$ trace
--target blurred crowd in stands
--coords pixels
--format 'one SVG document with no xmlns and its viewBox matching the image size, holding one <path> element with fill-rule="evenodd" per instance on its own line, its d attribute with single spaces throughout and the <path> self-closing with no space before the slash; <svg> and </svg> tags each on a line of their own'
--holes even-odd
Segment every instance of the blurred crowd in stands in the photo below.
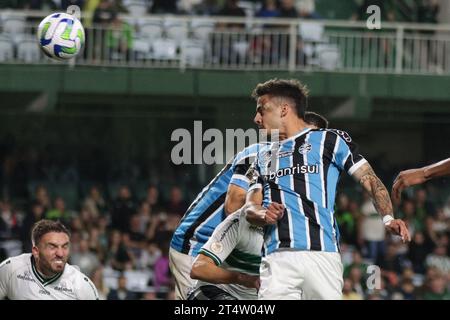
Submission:
<svg viewBox="0 0 450 320">
<path fill-rule="evenodd" d="M 94 22 L 99 22 L 110 19 L 114 13 L 130 13 L 130 6 L 139 4 L 144 12 L 151 14 L 183 14 L 206 15 L 235 16 L 279 17 L 296 18 L 296 17 L 318 19 L 323 18 L 317 7 L 322 7 L 327 0 L 251 0 L 247 1 L 231 0 L 3 0 L 0 4 L 0 8 L 8 8 L 46 10 L 66 9 L 71 5 L 76 5 L 89 15 L 94 15 Z M 382 18 L 389 21 L 403 21 L 436 23 L 439 10 L 440 0 L 415 0 L 411 1 L 377 0 L 350 0 L 350 6 L 355 12 L 348 12 L 348 18 L 365 20 L 367 16 L 366 8 L 371 5 L 376 5 L 381 8 Z M 321 6 L 315 4 L 320 1 Z"/>
<path fill-rule="evenodd" d="M 30 184 L 29 193 L 24 202 L 17 202 L 14 197 L 8 197 L 10 184 L 5 184 L 5 175 L 8 169 L 8 161 L 3 161 L 2 181 L 3 197 L 0 203 L 0 260 L 12 255 L 31 251 L 30 230 L 34 222 L 43 218 L 59 219 L 69 226 L 72 233 L 72 245 L 70 263 L 75 264 L 95 282 L 103 299 L 173 299 L 173 283 L 168 266 L 168 250 L 171 236 L 193 197 L 203 186 L 197 186 L 188 194 L 185 181 L 154 184 L 148 183 L 146 187 L 138 193 L 135 185 L 118 183 L 115 189 L 99 183 L 86 187 L 70 205 L 60 189 L 51 189 L 51 183 L 45 179 L 39 184 Z M 367 194 L 362 194 L 353 183 L 346 185 L 345 180 L 336 199 L 336 215 L 340 228 L 342 257 L 345 268 L 344 299 L 450 299 L 450 196 L 444 189 L 433 183 L 406 192 L 395 214 L 406 221 L 412 236 L 412 243 L 404 244 L 397 238 L 386 234 L 381 220 Z M 380 267 L 381 282 L 371 282 L 371 276 L 378 270 L 373 265 Z M 448 186 L 449 180 L 438 181 Z M 59 168 L 61 172 L 74 171 L 67 169 Z"/>
</svg>

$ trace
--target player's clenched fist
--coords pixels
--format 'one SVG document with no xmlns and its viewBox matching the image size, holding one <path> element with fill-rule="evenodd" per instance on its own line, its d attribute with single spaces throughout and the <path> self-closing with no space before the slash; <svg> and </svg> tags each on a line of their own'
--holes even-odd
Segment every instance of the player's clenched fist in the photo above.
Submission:
<svg viewBox="0 0 450 320">
<path fill-rule="evenodd" d="M 267 207 L 264 219 L 267 225 L 268 224 L 274 224 L 280 219 L 281 219 L 284 213 L 285 209 L 284 205 L 276 202 L 271 202 L 269 206 Z"/>
</svg>

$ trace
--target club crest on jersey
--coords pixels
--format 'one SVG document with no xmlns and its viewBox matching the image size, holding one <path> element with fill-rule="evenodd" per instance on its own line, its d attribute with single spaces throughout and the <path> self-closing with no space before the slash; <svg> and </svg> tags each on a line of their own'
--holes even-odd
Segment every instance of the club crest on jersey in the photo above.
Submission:
<svg viewBox="0 0 450 320">
<path fill-rule="evenodd" d="M 306 154 L 312 150 L 312 145 L 308 143 L 305 142 L 305 143 L 301 145 L 298 149 L 298 152 L 301 154 Z"/>
<path fill-rule="evenodd" d="M 218 242 L 215 242 L 211 244 L 211 251 L 214 253 L 219 254 L 223 251 L 223 247 L 222 243 Z"/>
</svg>

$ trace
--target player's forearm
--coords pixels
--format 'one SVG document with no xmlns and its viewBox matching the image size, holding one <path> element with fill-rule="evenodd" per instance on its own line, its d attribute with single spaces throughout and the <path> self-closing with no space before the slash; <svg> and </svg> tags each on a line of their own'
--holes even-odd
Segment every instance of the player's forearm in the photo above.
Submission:
<svg viewBox="0 0 450 320">
<path fill-rule="evenodd" d="M 251 224 L 257 226 L 262 226 L 266 225 L 265 214 L 265 209 L 260 205 L 251 204 L 244 208 L 246 216 L 247 221 Z"/>
<path fill-rule="evenodd" d="M 241 208 L 245 203 L 246 194 L 244 193 L 242 194 L 234 195 L 229 197 L 227 196 L 224 207 L 225 212 L 227 216 Z"/>
<path fill-rule="evenodd" d="M 238 283 L 239 273 L 223 269 L 213 264 L 204 262 L 194 263 L 193 267 L 192 267 L 190 275 L 192 279 L 196 279 L 215 284 L 223 284 Z"/>
<path fill-rule="evenodd" d="M 450 157 L 449 159 L 443 160 L 435 164 L 434 164 L 424 167 L 424 175 L 427 180 L 443 176 L 450 175 Z"/>
<path fill-rule="evenodd" d="M 389 215 L 393 216 L 393 209 L 392 202 L 390 198 L 389 194 L 386 188 L 379 178 L 376 175 L 370 165 L 367 165 L 359 175 L 359 181 L 363 188 L 368 192 L 371 197 L 375 207 L 378 213 L 382 216 Z"/>
</svg>

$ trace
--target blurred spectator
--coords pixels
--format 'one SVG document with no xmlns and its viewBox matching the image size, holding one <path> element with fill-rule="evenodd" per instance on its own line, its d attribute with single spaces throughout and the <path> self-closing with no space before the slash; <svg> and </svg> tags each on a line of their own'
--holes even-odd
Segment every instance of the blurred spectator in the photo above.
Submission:
<svg viewBox="0 0 450 320">
<path fill-rule="evenodd" d="M 61 0 L 61 9 L 63 9 L 65 11 L 69 6 L 74 5 L 78 6 L 81 9 L 83 9 L 85 2 L 85 0 Z"/>
<path fill-rule="evenodd" d="M 425 245 L 425 240 L 422 232 L 416 232 L 413 236 L 410 244 L 409 245 L 408 257 L 412 264 L 414 272 L 421 274 L 425 274 L 425 269 L 424 262 L 429 251 Z"/>
<path fill-rule="evenodd" d="M 170 194 L 168 203 L 166 204 L 166 208 L 169 214 L 176 214 L 180 216 L 180 217 L 184 215 L 189 205 L 186 201 L 184 201 L 182 192 L 180 188 L 176 186 L 173 186 L 170 191 Z"/>
<path fill-rule="evenodd" d="M 225 0 L 225 2 L 223 6 L 217 13 L 218 16 L 233 17 L 244 17 L 247 15 L 246 14 L 245 10 L 238 6 L 238 0 Z M 245 26 L 241 23 L 221 23 L 217 25 L 218 30 L 219 29 L 225 29 L 228 31 L 234 31 L 243 30 Z"/>
<path fill-rule="evenodd" d="M 450 274 L 450 259 L 447 255 L 447 247 L 441 244 L 439 244 L 434 250 L 432 254 L 428 255 L 426 259 L 425 264 L 427 267 L 433 267 L 435 268 L 443 274 L 445 275 Z"/>
<path fill-rule="evenodd" d="M 281 14 L 278 8 L 276 0 L 264 0 L 262 5 L 260 9 L 256 12 L 255 16 L 258 17 L 266 17 L 268 18 L 273 17 L 277 17 Z"/>
<path fill-rule="evenodd" d="M 20 230 L 19 224 L 18 217 L 16 213 L 11 206 L 10 202 L 8 200 L 0 201 L 0 240 L 6 240 L 15 239 L 19 238 Z"/>
<path fill-rule="evenodd" d="M 422 23 L 438 23 L 438 19 L 437 19 L 439 12 L 439 1 L 437 0 L 419 0 L 419 3 L 417 9 L 417 22 Z"/>
<path fill-rule="evenodd" d="M 163 242 L 160 247 L 161 255 L 156 261 L 154 267 L 154 271 L 153 284 L 157 292 L 163 287 L 166 287 L 172 285 L 172 280 L 170 271 L 169 266 L 169 259 L 168 255 L 169 249 L 169 242 Z"/>
<path fill-rule="evenodd" d="M 423 221 L 419 220 L 416 216 L 416 213 L 415 206 L 414 202 L 408 199 L 404 199 L 402 203 L 401 209 L 399 215 L 404 221 L 406 224 L 411 235 L 413 235 L 417 231 L 421 231 L 424 227 Z"/>
<path fill-rule="evenodd" d="M 178 7 L 181 11 L 183 13 L 188 14 L 193 12 L 195 6 L 199 5 L 202 1 L 203 0 L 179 0 L 178 3 Z"/>
<path fill-rule="evenodd" d="M 133 29 L 131 26 L 116 15 L 114 15 L 111 23 L 105 35 L 106 46 L 109 51 L 109 59 L 116 60 L 125 61 L 130 58 L 131 50 L 133 46 Z"/>
<path fill-rule="evenodd" d="M 24 8 L 34 10 L 55 10 L 58 8 L 57 7 L 56 3 L 52 0 L 29 0 L 25 2 Z"/>
<path fill-rule="evenodd" d="M 364 279 L 366 274 L 367 274 L 367 269 L 368 265 L 367 264 L 363 262 L 362 257 L 359 251 L 355 249 L 352 253 L 352 262 L 344 268 L 344 277 L 348 277 L 352 268 L 357 268 L 361 271 L 361 275 L 362 279 Z"/>
<path fill-rule="evenodd" d="M 139 297 L 135 293 L 127 289 L 127 279 L 126 277 L 123 273 L 119 276 L 118 281 L 118 285 L 117 289 L 111 289 L 108 294 L 107 296 L 107 300 L 135 300 Z"/>
<path fill-rule="evenodd" d="M 363 192 L 363 197 L 364 201 L 361 207 L 360 213 L 361 211 L 360 236 L 362 239 L 365 253 L 365 257 L 373 261 L 378 261 L 383 255 L 384 257 L 385 246 L 384 242 L 385 238 L 385 227 L 379 214 L 373 204 L 370 197 L 367 192 Z M 360 242 L 360 246 L 362 245 Z"/>
<path fill-rule="evenodd" d="M 31 252 L 32 245 L 31 242 L 31 230 L 34 224 L 43 218 L 44 214 L 44 207 L 38 202 L 34 202 L 31 206 L 30 210 L 26 215 L 22 223 L 21 228 L 20 234 L 21 234 L 20 238 L 22 242 L 24 252 Z"/>
<path fill-rule="evenodd" d="M 337 202 L 336 217 L 338 223 L 341 237 L 342 241 L 348 244 L 356 244 L 357 231 L 355 218 L 353 214 L 350 210 L 350 200 L 346 194 L 343 193 L 338 196 Z"/>
<path fill-rule="evenodd" d="M 146 197 L 144 200 L 145 201 L 150 205 L 152 214 L 153 213 L 158 213 L 162 211 L 164 211 L 163 208 L 160 198 L 160 194 L 158 188 L 153 185 L 148 187 Z"/>
<path fill-rule="evenodd" d="M 136 228 L 137 229 L 135 230 L 144 235 L 148 229 L 149 225 L 150 225 L 152 216 L 152 212 L 151 207 L 148 202 L 144 201 L 142 201 L 138 212 L 136 216 L 137 218 L 135 223 L 137 224 Z"/>
<path fill-rule="evenodd" d="M 422 221 L 428 216 L 434 216 L 436 212 L 436 208 L 431 201 L 428 200 L 427 195 L 427 191 L 424 189 L 417 189 L 414 196 L 416 209 L 416 218 Z"/>
<path fill-rule="evenodd" d="M 363 298 L 362 296 L 353 290 L 353 282 L 349 279 L 344 279 L 344 286 L 342 289 L 342 299 L 345 300 L 362 300 Z"/>
<path fill-rule="evenodd" d="M 377 263 L 376 264 L 380 266 L 383 270 L 391 276 L 395 278 L 395 279 L 391 278 L 390 280 L 395 281 L 396 283 L 397 279 L 396 274 L 400 274 L 402 272 L 403 266 L 403 260 L 401 256 L 397 254 L 397 246 L 393 244 L 389 244 L 386 251 L 386 255 L 383 260 L 384 261 L 377 261 Z"/>
<path fill-rule="evenodd" d="M 153 269 L 155 263 L 159 258 L 161 255 L 161 251 L 156 243 L 151 241 L 148 241 L 145 248 L 142 253 L 138 260 L 136 262 L 136 268 L 139 269 L 147 269 L 145 268 Z"/>
<path fill-rule="evenodd" d="M 295 4 L 294 0 L 280 0 L 280 17 L 287 18 L 295 18 L 299 17 L 299 14 L 295 6 Z"/>
<path fill-rule="evenodd" d="M 46 212 L 51 209 L 51 202 L 50 197 L 48 191 L 46 187 L 42 185 L 40 185 L 36 187 L 35 193 L 35 197 L 33 201 L 35 201 L 43 206 L 45 212 Z"/>
<path fill-rule="evenodd" d="M 171 13 L 173 14 L 178 13 L 177 4 L 178 0 L 153 0 L 153 4 L 150 10 L 151 13 L 158 14 Z"/>
<path fill-rule="evenodd" d="M 97 186 L 92 186 L 90 189 L 88 196 L 84 199 L 83 204 L 83 208 L 84 208 L 90 212 L 93 218 L 97 218 L 101 215 L 105 214 L 107 209 L 106 203 Z"/>
<path fill-rule="evenodd" d="M 364 297 L 364 286 L 365 286 L 363 278 L 363 274 L 359 266 L 354 266 L 352 267 L 351 267 L 348 274 L 348 278 L 351 282 L 352 286 L 351 291 L 355 292 L 358 296 Z"/>
<path fill-rule="evenodd" d="M 136 206 L 132 198 L 132 195 L 129 187 L 124 185 L 119 188 L 118 196 L 117 197 L 113 204 L 111 212 L 111 228 L 116 229 L 122 232 L 129 232 L 129 224 L 131 216 L 136 213 Z"/>
<path fill-rule="evenodd" d="M 402 298 L 405 300 L 416 300 L 415 286 L 414 285 L 412 280 L 411 279 L 407 279 L 402 281 L 400 289 L 401 289 Z"/>
<path fill-rule="evenodd" d="M 344 279 L 343 294 L 343 300 L 362 300 L 363 298 L 362 296 L 353 290 L 353 283 L 350 279 L 346 278 Z"/>
<path fill-rule="evenodd" d="M 103 280 L 104 275 L 103 272 L 103 267 L 99 265 L 93 272 L 90 277 L 90 278 L 97 289 L 99 297 L 99 300 L 106 300 L 110 289 L 106 286 Z"/>
<path fill-rule="evenodd" d="M 133 264 L 133 258 L 126 245 L 122 235 L 119 231 L 115 230 L 111 232 L 109 245 L 106 260 L 109 265 L 114 269 L 119 271 L 123 271 L 131 269 Z"/>
<path fill-rule="evenodd" d="M 424 300 L 450 300 L 450 293 L 447 287 L 446 286 L 446 281 L 444 277 L 440 275 L 435 277 L 427 280 L 427 288 L 423 296 Z"/>
<path fill-rule="evenodd" d="M 295 2 L 295 6 L 301 18 L 312 19 L 320 19 L 321 17 L 315 10 L 315 0 L 296 0 Z"/>
<path fill-rule="evenodd" d="M 61 220 L 64 224 L 68 224 L 72 216 L 70 212 L 66 209 L 66 207 L 64 199 L 60 196 L 59 196 L 55 198 L 54 203 L 54 208 L 46 212 L 45 217 L 46 219 L 55 220 Z"/>
<path fill-rule="evenodd" d="M 94 271 L 94 270 L 100 266 L 100 262 L 96 254 L 95 254 L 89 250 L 89 245 L 87 239 L 80 239 L 79 246 L 78 250 L 71 252 L 70 263 L 79 267 L 82 272 L 87 275 L 91 275 Z"/>
<path fill-rule="evenodd" d="M 97 8 L 95 9 L 93 19 L 94 24 L 100 24 L 106 27 L 107 26 L 111 23 L 117 14 L 117 11 L 114 4 L 114 1 L 110 0 L 101 0 Z"/>
<path fill-rule="evenodd" d="M 202 0 L 200 3 L 194 6 L 194 11 L 196 15 L 208 15 L 206 16 L 216 15 L 217 13 L 220 9 L 220 7 L 218 3 L 220 1 L 216 0 Z"/>
</svg>

